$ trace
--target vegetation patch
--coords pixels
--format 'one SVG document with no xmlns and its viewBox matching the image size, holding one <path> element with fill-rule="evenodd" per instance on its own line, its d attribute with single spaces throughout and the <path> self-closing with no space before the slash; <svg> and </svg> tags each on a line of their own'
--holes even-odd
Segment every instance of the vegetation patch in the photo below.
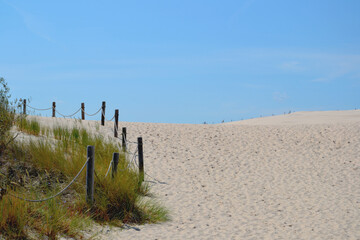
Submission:
<svg viewBox="0 0 360 240">
<path fill-rule="evenodd" d="M 139 184 L 139 176 L 138 172 L 125 157 L 119 145 L 100 136 L 88 133 L 85 129 L 76 127 L 72 128 L 57 126 L 51 129 L 42 127 L 36 120 L 28 120 L 23 116 L 16 115 L 12 106 L 8 101 L 3 101 L 0 106 L 0 121 L 1 127 L 0 142 L 0 235 L 10 239 L 35 239 L 45 235 L 54 240 L 61 235 L 76 238 L 82 238 L 81 230 L 90 226 L 94 222 L 120 226 L 125 223 L 139 224 L 160 222 L 168 219 L 168 214 L 165 208 L 153 201 L 145 201 L 144 196 L 149 194 L 149 186 L 145 183 Z M 85 170 L 81 173 L 75 182 L 62 194 L 49 200 L 41 202 L 29 202 L 22 199 L 33 200 L 46 199 L 59 193 L 76 176 L 87 160 L 86 149 L 89 144 L 95 147 L 95 179 L 94 204 L 90 205 L 86 202 L 85 189 Z M 30 137 L 28 141 L 17 141 L 9 132 L 13 124 L 22 132 L 40 137 L 35 139 Z M 120 156 L 117 173 L 106 175 L 114 152 L 120 152 Z M 4 79 L 2 87 L 4 91 Z"/>
<path fill-rule="evenodd" d="M 19 117 L 16 123 L 16 126 L 17 124 L 19 130 L 27 133 L 33 135 L 38 136 L 40 133 L 40 124 L 35 120 L 27 120 L 27 119 L 23 117 Z"/>
</svg>

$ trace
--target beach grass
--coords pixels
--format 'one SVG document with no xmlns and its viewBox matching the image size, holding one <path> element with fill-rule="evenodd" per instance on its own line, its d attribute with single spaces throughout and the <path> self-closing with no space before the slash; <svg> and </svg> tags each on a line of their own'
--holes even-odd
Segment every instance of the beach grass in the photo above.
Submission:
<svg viewBox="0 0 360 240">
<path fill-rule="evenodd" d="M 27 119 L 22 117 L 17 119 L 16 124 L 18 126 L 19 130 L 27 133 L 33 135 L 38 136 L 40 133 L 40 124 L 35 120 L 27 120 Z"/>
<path fill-rule="evenodd" d="M 64 235 L 72 237 L 81 237 L 80 231 L 93 222 L 113 224 L 119 226 L 125 223 L 134 223 L 138 224 L 159 222 L 168 220 L 168 213 L 166 209 L 154 201 L 150 200 L 145 201 L 143 196 L 148 195 L 150 189 L 147 183 L 139 184 L 138 170 L 125 158 L 125 154 L 120 150 L 120 145 L 99 135 L 91 134 L 83 128 L 77 127 L 70 128 L 62 126 L 56 126 L 52 128 L 42 128 L 35 119 L 29 120 L 25 119 L 16 122 L 17 127 L 22 131 L 38 137 L 35 141 L 31 138 L 26 141 L 14 141 L 6 150 L 6 157 L 2 160 L 10 162 L 16 160 L 6 175 L 0 177 L 3 187 L 9 193 L 1 195 L 0 206 L 0 227 L 1 233 L 10 238 L 20 238 L 28 236 L 30 231 L 54 239 L 59 235 Z M 30 199 L 40 199 L 48 197 L 57 193 L 77 174 L 87 160 L 86 149 L 89 144 L 95 147 L 95 187 L 94 196 L 95 202 L 92 206 L 86 202 L 85 187 L 85 170 L 81 173 L 79 177 L 65 194 L 51 200 L 40 203 L 30 203 L 16 198 L 10 195 L 14 195 Z M 117 174 L 112 176 L 111 172 L 105 176 L 114 152 L 119 152 L 120 156 Z"/>
</svg>

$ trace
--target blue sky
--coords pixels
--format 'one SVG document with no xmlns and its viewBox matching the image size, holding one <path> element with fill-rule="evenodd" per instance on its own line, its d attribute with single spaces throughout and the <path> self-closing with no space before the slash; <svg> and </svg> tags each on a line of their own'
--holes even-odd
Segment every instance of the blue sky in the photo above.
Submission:
<svg viewBox="0 0 360 240">
<path fill-rule="evenodd" d="M 15 98 L 31 98 L 31 105 L 41 108 L 51 107 L 51 102 L 56 101 L 58 110 L 66 114 L 73 113 L 84 101 L 88 112 L 95 112 L 100 106 L 102 101 L 106 101 L 109 119 L 116 108 L 120 110 L 121 121 L 185 123 L 214 123 L 283 113 L 288 111 L 343 110 L 360 108 L 360 0 L 322 1 L 255 0 L 217 1 L 187 0 L 173 1 L 34 1 L 0 0 L 0 76 L 6 79 Z"/>
</svg>

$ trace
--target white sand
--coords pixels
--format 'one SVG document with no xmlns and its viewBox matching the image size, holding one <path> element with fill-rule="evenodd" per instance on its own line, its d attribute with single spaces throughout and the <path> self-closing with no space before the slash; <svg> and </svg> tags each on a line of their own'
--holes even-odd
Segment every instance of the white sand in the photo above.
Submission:
<svg viewBox="0 0 360 240">
<path fill-rule="evenodd" d="M 152 191 L 170 211 L 172 220 L 166 223 L 137 226 L 138 230 L 132 229 L 125 230 L 103 227 L 98 239 L 360 239 L 360 111 L 338 111 L 334 112 L 299 112 L 287 115 L 262 118 L 224 124 L 208 125 L 138 123 L 121 122 L 119 127 L 127 127 L 128 139 L 135 142 L 138 135 L 144 138 L 145 170 L 150 175 L 168 184 L 152 184 Z M 111 137 L 112 122 L 107 122 L 106 127 L 99 127 L 102 133 Z M 95 122 L 86 120 L 83 124 L 95 128 Z M 49 125 L 53 120 L 49 118 L 38 118 Z M 73 123 L 73 120 L 58 119 L 55 121 Z"/>
</svg>

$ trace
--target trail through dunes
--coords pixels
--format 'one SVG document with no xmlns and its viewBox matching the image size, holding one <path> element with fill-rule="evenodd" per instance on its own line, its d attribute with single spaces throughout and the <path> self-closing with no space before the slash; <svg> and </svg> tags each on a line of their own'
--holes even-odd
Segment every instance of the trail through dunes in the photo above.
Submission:
<svg viewBox="0 0 360 240">
<path fill-rule="evenodd" d="M 206 125 L 138 123 L 119 122 L 120 127 L 127 127 L 128 139 L 134 142 L 138 136 L 143 136 L 144 146 L 145 171 L 151 176 L 164 183 L 150 183 L 154 194 L 170 211 L 172 220 L 164 223 L 131 227 L 127 229 L 107 228 L 100 229 L 99 239 L 360 239 L 360 111 L 339 111 L 335 112 L 303 112 L 286 115 L 235 122 L 226 124 Z M 99 131 L 105 135 L 112 136 L 113 123 L 107 122 L 105 127 L 100 127 Z M 55 121 L 50 118 L 37 117 L 43 124 L 52 125 Z M 82 121 L 83 125 L 95 129 L 95 121 Z M 57 123 L 73 124 L 73 120 L 56 119 Z M 157 182 L 147 175 L 146 180 Z M 134 149 L 137 145 L 129 145 Z"/>
</svg>

